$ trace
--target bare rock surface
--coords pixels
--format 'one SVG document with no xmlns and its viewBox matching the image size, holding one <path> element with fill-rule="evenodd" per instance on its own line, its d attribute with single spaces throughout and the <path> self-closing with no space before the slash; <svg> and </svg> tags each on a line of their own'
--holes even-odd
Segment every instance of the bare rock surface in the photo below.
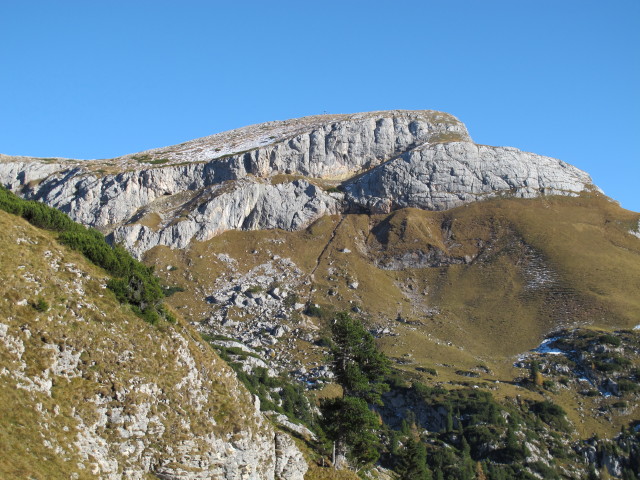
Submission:
<svg viewBox="0 0 640 480">
<path fill-rule="evenodd" d="M 137 223 L 128 224 L 117 227 L 113 233 L 113 238 L 120 242 L 133 253 L 139 256 L 144 252 L 157 245 L 164 245 L 176 248 L 185 248 L 192 239 L 203 241 L 225 231 L 233 229 L 243 230 L 272 229 L 296 230 L 304 227 L 316 219 L 324 215 L 337 214 L 340 210 L 340 202 L 318 187 L 303 180 L 298 180 L 288 183 L 273 185 L 248 178 L 230 184 L 212 187 L 199 195 L 197 205 L 182 218 L 176 221 L 172 218 L 158 228 Z"/>
<path fill-rule="evenodd" d="M 411 151 L 347 183 L 345 187 L 347 203 L 353 208 L 359 208 L 374 213 L 385 213 L 402 207 L 414 207 L 431 210 L 446 210 L 463 204 L 501 195 L 506 195 L 519 198 L 530 198 L 542 195 L 575 195 L 590 185 L 591 179 L 586 173 L 562 161 L 525 152 L 509 147 L 491 147 L 464 142 L 453 142 L 444 144 L 426 145 Z"/>
<path fill-rule="evenodd" d="M 465 126 L 450 114 L 432 111 L 387 111 L 344 115 L 323 115 L 250 126 L 177 145 L 106 160 L 83 161 L 0 156 L 0 183 L 25 197 L 42 201 L 67 213 L 75 220 L 109 233 L 138 256 L 157 245 L 182 248 L 194 240 L 204 240 L 230 229 L 301 229 L 324 215 L 355 211 L 379 213 L 405 207 L 441 210 L 499 195 L 529 198 L 540 195 L 574 195 L 592 186 L 587 174 L 561 161 L 505 147 L 490 147 L 473 144 Z M 341 182 L 345 195 L 335 189 Z"/>
</svg>

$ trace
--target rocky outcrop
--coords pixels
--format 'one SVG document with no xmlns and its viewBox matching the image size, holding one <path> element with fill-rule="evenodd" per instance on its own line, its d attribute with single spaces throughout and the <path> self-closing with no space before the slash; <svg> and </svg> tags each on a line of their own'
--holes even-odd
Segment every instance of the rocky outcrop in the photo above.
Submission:
<svg viewBox="0 0 640 480">
<path fill-rule="evenodd" d="M 321 115 L 254 125 L 190 141 L 180 145 L 151 150 L 117 159 L 120 163 L 143 162 L 164 162 L 166 166 L 178 162 L 208 162 L 215 159 L 218 169 L 232 171 L 240 176 L 251 174 L 262 176 L 278 173 L 298 174 L 318 178 L 343 178 L 366 168 L 370 168 L 426 142 L 448 140 L 471 141 L 464 125 L 456 118 L 446 113 L 433 111 L 384 111 L 342 115 Z"/>
<path fill-rule="evenodd" d="M 6 281 L 0 287 L 0 418 L 0 434 L 9 441 L 4 454 L 11 460 L 0 465 L 0 478 L 13 478 L 20 469 L 13 464 L 24 460 L 33 476 L 47 478 L 143 479 L 151 476 L 168 480 L 227 479 L 277 479 L 303 480 L 307 466 L 302 454 L 288 435 L 277 431 L 259 410 L 259 403 L 242 387 L 234 373 L 195 332 L 182 324 L 155 326 L 147 324 L 106 294 L 104 273 L 51 240 L 50 236 L 5 213 L 0 211 L 0 261 Z M 20 431 L 16 433 L 9 416 L 19 419 Z M 36 309 L 31 305 L 39 297 L 47 307 Z M 12 473 L 4 469 L 14 465 Z"/>
<path fill-rule="evenodd" d="M 525 152 L 509 147 L 490 147 L 464 142 L 454 142 L 442 144 L 427 145 L 417 148 L 372 170 L 345 184 L 346 200 L 351 208 L 376 213 L 387 213 L 398 208 L 413 207 L 431 210 L 446 210 L 463 204 L 501 195 L 506 195 L 518 198 L 530 198 L 542 195 L 574 195 L 591 185 L 591 178 L 584 172 L 562 161 Z"/>
<path fill-rule="evenodd" d="M 35 159 L 31 159 L 27 157 L 13 157 L 0 154 L 0 169 L 2 180 L 0 181 L 5 187 L 13 190 L 20 189 L 24 187 L 34 187 L 37 183 L 50 176 L 65 169 L 64 163 L 55 161 L 51 162 Z"/>
<path fill-rule="evenodd" d="M 589 175 L 561 161 L 508 148 L 487 147 L 473 144 L 463 124 L 448 114 L 430 111 L 390 111 L 347 115 L 325 115 L 251 126 L 178 145 L 104 161 L 43 160 L 1 156 L 0 161 L 0 183 L 28 198 L 40 200 L 69 214 L 74 220 L 103 230 L 138 255 L 159 244 L 182 248 L 194 239 L 203 240 L 229 229 L 300 229 L 324 215 L 345 211 L 386 212 L 396 208 L 411 207 L 440 210 L 498 195 L 507 195 L 526 198 L 546 194 L 575 194 L 591 186 Z M 345 197 L 338 193 L 329 194 L 317 185 L 334 186 L 344 181 Z"/>
<path fill-rule="evenodd" d="M 203 241 L 227 230 L 235 229 L 242 230 L 271 229 L 299 230 L 321 216 L 339 213 L 340 209 L 339 195 L 331 196 L 318 187 L 302 180 L 276 185 L 272 185 L 253 179 L 242 179 L 229 185 L 214 186 L 201 192 L 191 203 L 192 208 L 188 209 L 184 218 L 169 217 L 169 221 L 154 228 L 138 223 L 127 224 L 116 228 L 113 233 L 113 238 L 124 245 L 130 251 L 139 256 L 144 252 L 157 245 L 165 245 L 177 248 L 185 248 L 192 239 Z"/>
</svg>

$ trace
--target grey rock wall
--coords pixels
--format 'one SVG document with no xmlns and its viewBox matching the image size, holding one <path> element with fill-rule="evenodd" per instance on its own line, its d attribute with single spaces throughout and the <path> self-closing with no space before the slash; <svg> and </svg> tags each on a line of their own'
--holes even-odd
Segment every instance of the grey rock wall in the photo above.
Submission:
<svg viewBox="0 0 640 480">
<path fill-rule="evenodd" d="M 525 152 L 509 147 L 489 147 L 466 142 L 447 143 L 421 146 L 345 184 L 346 202 L 351 208 L 376 213 L 386 213 L 397 208 L 414 207 L 431 210 L 445 210 L 464 204 L 502 195 L 520 198 L 530 198 L 542 195 L 575 195 L 590 186 L 591 180 L 588 174 L 560 160 Z"/>
<path fill-rule="evenodd" d="M 587 174 L 561 161 L 509 148 L 490 147 L 473 144 L 464 125 L 449 114 L 430 111 L 391 111 L 346 115 L 326 115 L 251 126 L 174 146 L 121 157 L 108 161 L 43 160 L 0 156 L 0 183 L 28 198 L 40 200 L 69 214 L 74 220 L 103 230 L 139 256 L 158 244 L 182 249 L 193 239 L 204 240 L 230 229 L 301 229 L 324 215 L 348 211 L 387 212 L 397 208 L 410 207 L 441 210 L 499 195 L 527 198 L 547 194 L 575 195 L 592 184 Z M 312 183 L 323 184 L 344 181 L 345 194 L 329 193 Z"/>
<path fill-rule="evenodd" d="M 175 216 L 168 216 L 169 221 L 155 229 L 138 223 L 128 224 L 117 227 L 113 233 L 113 239 L 121 243 L 130 251 L 138 256 L 157 245 L 164 245 L 176 248 L 184 248 L 194 239 L 203 241 L 225 231 L 234 229 L 241 230 L 272 229 L 296 230 L 302 228 L 321 216 L 340 213 L 340 199 L 326 193 L 321 189 L 303 180 L 276 185 L 271 185 L 251 179 L 242 179 L 225 187 L 211 188 L 201 194 L 185 218 L 174 220 Z"/>
</svg>

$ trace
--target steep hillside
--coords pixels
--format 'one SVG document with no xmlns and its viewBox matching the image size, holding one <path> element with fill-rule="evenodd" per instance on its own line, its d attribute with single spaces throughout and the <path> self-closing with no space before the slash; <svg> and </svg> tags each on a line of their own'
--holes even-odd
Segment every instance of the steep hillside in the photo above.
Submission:
<svg viewBox="0 0 640 480">
<path fill-rule="evenodd" d="M 232 370 L 182 321 L 174 325 L 165 322 L 152 326 L 133 314 L 129 307 L 120 304 L 106 287 L 107 275 L 77 253 L 57 243 L 52 233 L 34 228 L 20 218 L 0 211 L 0 265 L 3 281 L 0 287 L 0 410 L 0 442 L 4 453 L 0 465 L 1 478 L 238 478 L 302 478 L 307 466 L 289 436 L 277 432 L 257 410 L 252 397 L 239 383 Z"/>
<path fill-rule="evenodd" d="M 534 200 L 493 200 L 438 213 L 407 209 L 380 216 L 354 215 L 326 217 L 302 232 L 263 231 L 259 232 L 228 232 L 180 251 L 157 246 L 145 256 L 167 282 L 182 286 L 186 292 L 174 294 L 168 301 L 200 329 L 237 339 L 289 371 L 306 371 L 298 377 L 326 383 L 322 366 L 325 325 L 335 311 L 349 310 L 365 320 L 387 354 L 398 361 L 398 367 L 424 381 L 455 385 L 469 380 L 457 372 L 473 371 L 480 384 L 488 382 L 502 395 L 527 395 L 527 391 L 510 384 L 524 373 L 513 365 L 519 356 L 537 347 L 546 336 L 561 328 L 631 329 L 640 323 L 640 241 L 628 231 L 637 223 L 638 214 L 623 210 L 604 197 L 599 195 L 576 198 L 552 197 Z M 621 425 L 603 420 L 595 425 L 586 415 L 588 426 L 581 430 L 588 436 L 595 430 L 612 433 Z M 634 410 L 621 424 L 639 415 Z M 436 369 L 437 377 L 427 373 Z"/>
<path fill-rule="evenodd" d="M 637 438 L 619 434 L 640 425 L 639 397 L 640 347 L 640 304 L 636 293 L 640 287 L 640 242 L 634 234 L 639 217 L 597 193 L 576 198 L 496 199 L 437 213 L 405 208 L 386 215 L 350 215 L 325 217 L 303 231 L 228 232 L 180 251 L 157 246 L 144 257 L 167 282 L 184 288 L 167 300 L 200 330 L 218 336 L 220 345 L 237 346 L 256 356 L 275 372 L 287 372 L 318 396 L 336 395 L 332 372 L 326 364 L 328 329 L 336 312 L 348 311 L 367 325 L 403 380 L 394 385 L 379 412 L 394 432 L 413 420 L 435 459 L 448 449 L 465 450 L 460 436 L 451 433 L 446 415 L 471 446 L 471 456 L 493 472 L 488 478 L 528 478 L 535 473 L 546 478 L 584 478 L 590 468 L 621 477 L 638 453 Z M 518 430 L 517 442 L 526 442 L 528 454 L 508 451 L 509 425 Z M 456 455 L 431 468 L 452 469 L 464 459 Z M 556 421 L 546 418 L 545 402 L 558 406 Z M 503 423 L 484 411 L 499 411 L 509 422 Z M 530 380 L 534 363 L 540 371 L 535 384 Z M 245 364 L 248 372 L 260 364 Z M 550 420 L 557 427 L 539 426 Z"/>
</svg>

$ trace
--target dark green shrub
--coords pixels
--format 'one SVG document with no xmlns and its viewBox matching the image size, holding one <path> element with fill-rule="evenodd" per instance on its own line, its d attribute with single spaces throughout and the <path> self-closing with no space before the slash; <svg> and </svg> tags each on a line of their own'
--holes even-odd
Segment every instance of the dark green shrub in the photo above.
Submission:
<svg viewBox="0 0 640 480">
<path fill-rule="evenodd" d="M 434 376 L 437 376 L 437 372 L 436 369 L 429 367 L 416 367 L 416 370 L 420 372 L 427 373 Z"/>
<path fill-rule="evenodd" d="M 548 466 L 544 463 L 539 461 L 528 464 L 528 466 L 542 476 L 546 480 L 554 480 L 560 478 L 558 474 L 552 468 Z"/>
<path fill-rule="evenodd" d="M 640 386 L 638 383 L 625 379 L 620 379 L 618 382 L 618 387 L 620 392 L 626 393 L 631 392 L 636 392 L 640 391 Z"/>
<path fill-rule="evenodd" d="M 94 264 L 103 268 L 114 278 L 108 281 L 107 286 L 120 302 L 131 304 L 135 313 L 150 323 L 155 323 L 161 318 L 165 318 L 168 312 L 161 304 L 164 294 L 158 278 L 153 273 L 153 268 L 148 267 L 132 257 L 124 248 L 118 245 L 112 246 L 107 243 L 103 235 L 95 229 L 90 229 L 72 221 L 65 213 L 38 202 L 21 199 L 4 188 L 0 186 L 0 208 L 10 213 L 22 216 L 34 226 L 59 232 L 59 241 L 82 254 Z"/>
<path fill-rule="evenodd" d="M 313 304 L 309 304 L 305 310 L 305 314 L 308 316 L 317 317 L 321 317 L 323 313 L 322 308 L 317 305 Z"/>
<path fill-rule="evenodd" d="M 294 307 L 295 303 L 299 303 L 299 298 L 297 294 L 293 293 L 290 293 L 285 297 L 284 301 L 284 305 L 288 307 Z"/>
<path fill-rule="evenodd" d="M 621 345 L 621 340 L 617 337 L 613 335 L 609 334 L 606 334 L 600 337 L 599 336 L 599 341 L 604 344 L 613 345 L 611 346 L 617 347 Z"/>
<path fill-rule="evenodd" d="M 169 297 L 176 293 L 180 292 L 184 292 L 185 290 L 183 287 L 179 286 L 170 286 L 168 287 L 163 287 L 163 293 L 165 297 Z"/>
<path fill-rule="evenodd" d="M 579 393 L 584 396 L 590 397 L 594 397 L 599 395 L 599 394 L 598 390 L 592 389 L 584 389 L 586 390 L 581 390 Z"/>
<path fill-rule="evenodd" d="M 432 396 L 443 395 L 447 393 L 447 390 L 439 386 L 431 387 L 415 380 L 412 384 L 412 389 L 425 400 L 427 400 Z"/>
<path fill-rule="evenodd" d="M 432 475 L 427 465 L 427 455 L 425 446 L 421 441 L 410 438 L 401 452 L 398 466 L 395 471 L 404 479 L 419 480 L 432 480 Z"/>
<path fill-rule="evenodd" d="M 48 311 L 50 307 L 48 303 L 42 298 L 38 298 L 32 305 L 34 309 L 38 311 L 39 312 L 44 312 Z"/>
<path fill-rule="evenodd" d="M 627 358 L 621 356 L 615 355 L 599 355 L 594 362 L 596 369 L 602 372 L 610 372 L 623 370 L 627 367 L 631 365 L 632 362 Z"/>
<path fill-rule="evenodd" d="M 550 401 L 546 400 L 541 402 L 533 402 L 530 406 L 530 410 L 536 414 L 540 419 L 549 425 L 558 428 L 556 429 L 567 431 L 569 427 L 568 423 L 565 417 L 566 413 L 562 407 Z"/>
<path fill-rule="evenodd" d="M 481 453 L 485 450 L 487 445 L 494 443 L 499 443 L 501 435 L 501 430 L 493 426 L 485 425 L 476 425 L 464 429 L 464 434 L 471 449 L 471 453 L 472 457 L 476 458 L 480 457 Z"/>
</svg>

